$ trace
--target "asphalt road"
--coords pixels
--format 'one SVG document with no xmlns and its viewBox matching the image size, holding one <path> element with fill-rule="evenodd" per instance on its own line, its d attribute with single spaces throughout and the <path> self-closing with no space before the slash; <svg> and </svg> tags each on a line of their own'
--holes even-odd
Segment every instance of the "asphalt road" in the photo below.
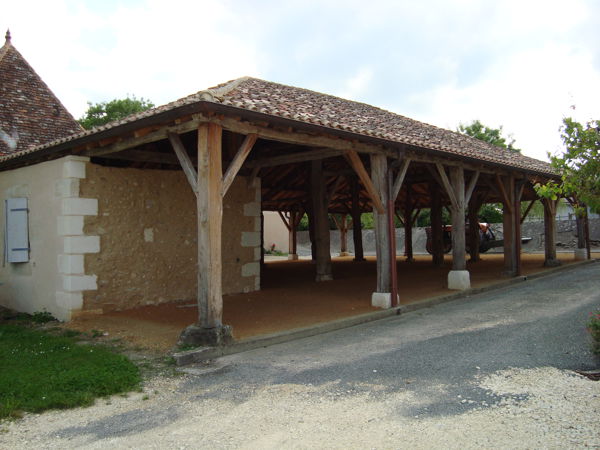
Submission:
<svg viewBox="0 0 600 450">
<path fill-rule="evenodd" d="M 569 434 L 580 419 L 573 416 L 582 400 L 569 400 L 569 412 L 561 412 L 562 398 L 533 411 L 529 422 L 525 407 L 532 409 L 533 398 L 547 395 L 530 388 L 495 391 L 481 381 L 513 369 L 513 374 L 531 374 L 545 384 L 548 397 L 565 388 L 572 378 L 560 376 L 564 387 L 551 385 L 559 372 L 549 372 L 553 368 L 571 370 L 599 369 L 600 360 L 589 351 L 589 340 L 585 327 L 589 312 L 600 307 L 600 262 L 565 272 L 407 314 L 322 335 L 224 357 L 215 364 L 222 369 L 200 376 L 187 376 L 156 392 L 149 401 L 106 406 L 94 413 L 94 407 L 77 413 L 61 412 L 55 419 L 27 418 L 23 425 L 30 431 L 49 419 L 29 437 L 50 447 L 148 446 L 154 448 L 179 446 L 271 448 L 282 447 L 364 447 L 388 447 L 395 442 L 413 442 L 415 447 L 428 445 L 426 433 L 431 433 L 431 446 L 441 446 L 440 436 L 453 436 L 458 422 L 476 433 L 468 438 L 474 447 L 484 445 L 497 424 L 498 428 L 493 447 L 546 446 L 563 442 L 575 446 L 600 444 L 600 431 L 593 424 L 578 431 L 580 438 Z M 590 382 L 592 408 L 597 422 L 600 411 L 599 382 Z M 27 438 L 19 425 L 9 431 L 8 438 Z M 455 441 L 444 442 L 443 446 L 466 446 L 459 434 Z M 432 427 L 447 427 L 447 431 L 435 438 Z M 555 416 L 543 412 L 545 408 L 559 413 L 561 424 Z M 486 411 L 499 411 L 508 416 L 486 415 Z M 385 437 L 372 420 L 381 420 Z M 404 434 L 395 438 L 392 431 L 398 427 Z M 537 436 L 535 441 L 522 441 L 530 436 Z M 544 441 L 551 433 L 555 441 Z M 501 375 L 509 380 L 514 375 Z"/>
</svg>

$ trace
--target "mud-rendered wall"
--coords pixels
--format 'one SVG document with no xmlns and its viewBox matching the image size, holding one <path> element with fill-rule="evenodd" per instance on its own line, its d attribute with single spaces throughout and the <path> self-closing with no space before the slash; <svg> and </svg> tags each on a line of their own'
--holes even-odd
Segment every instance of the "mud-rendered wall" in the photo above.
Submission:
<svg viewBox="0 0 600 450">
<path fill-rule="evenodd" d="M 179 300 L 195 300 L 197 293 L 197 211 L 195 197 L 182 171 L 167 171 L 106 167 L 89 163 L 87 170 L 88 177 L 81 184 L 82 196 L 98 199 L 98 216 L 86 218 L 84 230 L 87 235 L 100 235 L 100 252 L 85 256 L 86 273 L 97 275 L 97 290 L 85 292 L 83 310 L 96 313 Z M 238 177 L 224 199 L 223 218 L 223 293 L 250 292 L 260 287 L 260 188 L 250 189 L 245 179 Z"/>
</svg>

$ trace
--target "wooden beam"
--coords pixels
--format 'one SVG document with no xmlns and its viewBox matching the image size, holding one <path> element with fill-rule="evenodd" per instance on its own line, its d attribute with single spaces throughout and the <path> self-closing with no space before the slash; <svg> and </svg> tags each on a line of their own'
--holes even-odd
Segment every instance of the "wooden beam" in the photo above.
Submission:
<svg viewBox="0 0 600 450">
<path fill-rule="evenodd" d="M 169 133 L 168 136 L 170 142 L 175 152 L 175 153 L 193 191 L 197 194 L 198 192 L 198 175 L 184 147 L 179 135 L 174 133 Z M 218 165 L 221 165 L 220 161 Z"/>
<path fill-rule="evenodd" d="M 257 188 L 258 174 L 260 171 L 260 167 L 255 167 L 257 168 L 253 168 L 251 173 L 248 179 L 248 186 L 253 189 Z"/>
<path fill-rule="evenodd" d="M 532 200 L 527 207 L 520 219 L 520 222 L 522 225 L 530 212 L 536 200 Z"/>
<path fill-rule="evenodd" d="M 406 175 L 409 166 L 411 161 L 409 157 L 403 160 L 402 165 L 396 178 L 393 185 L 392 192 L 392 201 L 395 202 L 399 193 Z"/>
<path fill-rule="evenodd" d="M 436 163 L 436 167 L 439 174 L 442 185 L 445 189 L 451 203 L 455 209 L 459 207 L 458 202 L 455 193 L 451 185 L 443 165 L 439 163 Z"/>
<path fill-rule="evenodd" d="M 282 212 L 278 210 L 278 214 L 283 222 L 288 231 L 291 231 L 291 219 L 288 220 Z"/>
<path fill-rule="evenodd" d="M 318 148 L 318 149 L 277 156 L 268 157 L 250 161 L 247 162 L 246 166 L 250 168 L 263 167 L 270 167 L 314 160 L 319 159 L 324 159 L 343 155 L 344 151 L 333 149 Z"/>
<path fill-rule="evenodd" d="M 318 147 L 325 147 L 330 149 L 347 150 L 352 150 L 364 153 L 384 153 L 388 156 L 394 158 L 398 158 L 398 153 L 394 151 L 376 145 L 363 143 L 356 141 L 343 139 L 323 134 L 319 135 L 311 134 L 292 130 L 282 131 L 267 127 L 229 118 L 210 118 L 210 120 L 215 121 L 224 127 L 222 128 L 242 134 L 248 134 L 255 133 L 262 139 L 271 140 L 300 145 L 304 145 Z"/>
<path fill-rule="evenodd" d="M 201 121 L 195 116 L 194 119 L 177 125 L 166 125 L 156 131 L 136 137 L 134 132 L 132 136 L 122 138 L 117 142 L 111 145 L 84 150 L 80 155 L 91 156 L 100 156 L 136 147 L 142 145 L 161 140 L 166 139 L 170 133 L 177 134 L 182 134 L 197 129 Z"/>
<path fill-rule="evenodd" d="M 253 147 L 258 137 L 256 134 L 250 134 L 245 137 L 244 141 L 238 150 L 234 158 L 229 165 L 225 174 L 223 177 L 223 189 L 222 196 L 225 196 L 229 188 L 233 182 L 236 176 Z"/>
<path fill-rule="evenodd" d="M 353 150 L 347 150 L 346 155 L 347 159 L 352 167 L 355 171 L 363 184 L 372 202 L 374 207 L 378 213 L 383 214 L 385 213 L 385 209 L 379 193 L 375 187 L 360 158 L 357 152 Z"/>
<path fill-rule="evenodd" d="M 107 154 L 98 157 L 100 158 L 122 160 L 136 162 L 147 162 L 151 163 L 175 165 L 178 166 L 179 162 L 176 156 L 170 154 L 153 151 L 148 151 L 132 149 L 128 149 L 120 152 Z"/>
<path fill-rule="evenodd" d="M 476 171 L 471 178 L 469 182 L 469 184 L 465 193 L 465 204 L 469 203 L 473 192 L 476 186 L 480 173 L 479 171 Z"/>
</svg>

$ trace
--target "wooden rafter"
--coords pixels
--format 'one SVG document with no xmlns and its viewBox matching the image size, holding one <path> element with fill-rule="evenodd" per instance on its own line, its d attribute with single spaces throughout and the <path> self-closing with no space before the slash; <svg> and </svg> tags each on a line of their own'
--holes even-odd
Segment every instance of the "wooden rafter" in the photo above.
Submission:
<svg viewBox="0 0 600 450">
<path fill-rule="evenodd" d="M 327 193 L 327 195 L 326 204 L 329 205 L 333 197 L 337 191 L 340 185 L 344 178 L 343 176 L 338 176 L 330 190 Z"/>
</svg>

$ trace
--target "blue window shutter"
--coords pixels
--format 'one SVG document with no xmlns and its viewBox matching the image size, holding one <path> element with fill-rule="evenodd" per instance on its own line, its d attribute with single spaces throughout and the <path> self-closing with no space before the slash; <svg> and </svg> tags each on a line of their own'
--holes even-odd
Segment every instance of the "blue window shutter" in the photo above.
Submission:
<svg viewBox="0 0 600 450">
<path fill-rule="evenodd" d="M 5 205 L 6 228 L 5 231 L 5 249 L 7 261 L 12 263 L 25 262 L 29 261 L 29 244 L 28 221 L 28 203 L 27 198 L 11 198 L 6 200 Z"/>
</svg>

